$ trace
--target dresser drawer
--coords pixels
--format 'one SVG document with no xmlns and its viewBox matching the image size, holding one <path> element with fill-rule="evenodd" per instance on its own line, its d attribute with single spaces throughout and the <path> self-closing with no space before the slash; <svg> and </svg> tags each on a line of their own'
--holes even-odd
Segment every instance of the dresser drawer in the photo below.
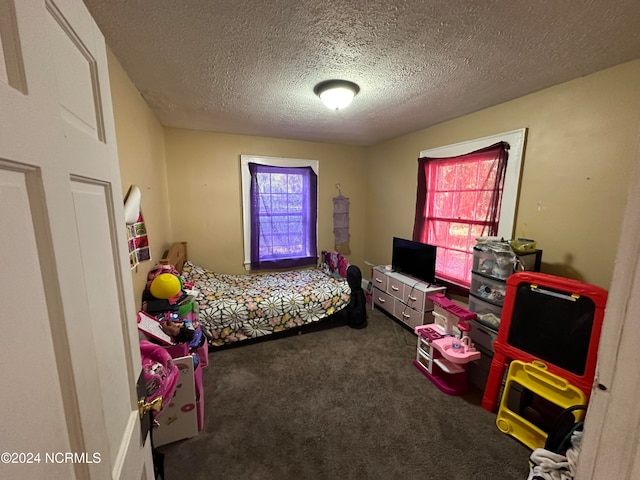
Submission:
<svg viewBox="0 0 640 480">
<path fill-rule="evenodd" d="M 399 300 L 395 299 L 395 311 L 394 316 L 413 329 L 417 326 L 422 325 L 424 322 L 425 315 L 423 312 L 419 312 L 406 305 Z"/>
<path fill-rule="evenodd" d="M 405 285 L 404 294 L 402 298 L 405 303 L 415 309 L 419 311 L 425 311 L 425 297 L 425 292 L 419 289 L 414 286 L 409 285 Z M 428 307 L 426 310 L 430 310 Z M 433 308 L 433 305 L 430 307 Z"/>
<path fill-rule="evenodd" d="M 394 303 L 396 300 L 387 293 L 382 291 L 377 288 L 373 288 L 373 297 L 374 305 L 392 314 L 393 314 L 394 310 Z"/>
<path fill-rule="evenodd" d="M 404 291 L 405 286 L 403 282 L 396 278 L 389 277 L 388 279 L 387 292 L 397 298 L 403 299 Z"/>
<path fill-rule="evenodd" d="M 516 259 L 515 254 L 510 251 L 495 251 L 487 247 L 479 248 L 477 246 L 473 248 L 473 263 L 472 270 L 481 273 L 492 276 L 497 279 L 505 279 L 515 271 L 515 263 Z"/>
<path fill-rule="evenodd" d="M 472 272 L 470 292 L 486 301 L 488 301 L 502 307 L 506 293 L 506 285 L 505 281 L 496 279 L 476 272 Z"/>
<path fill-rule="evenodd" d="M 476 297 L 474 293 L 470 293 L 468 309 L 471 311 L 476 313 L 478 322 L 488 326 L 496 330 L 499 328 L 502 307 L 485 300 Z"/>
<path fill-rule="evenodd" d="M 373 268 L 372 279 L 372 283 L 374 287 L 386 292 L 387 290 L 387 281 L 388 277 L 384 273 L 377 270 Z"/>
</svg>

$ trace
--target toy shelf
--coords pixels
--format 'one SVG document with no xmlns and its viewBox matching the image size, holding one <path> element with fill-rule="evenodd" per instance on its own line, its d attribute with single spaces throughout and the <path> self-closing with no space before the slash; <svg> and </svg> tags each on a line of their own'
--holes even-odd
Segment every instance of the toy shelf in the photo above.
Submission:
<svg viewBox="0 0 640 480">
<path fill-rule="evenodd" d="M 432 361 L 443 371 L 448 374 L 455 374 L 464 372 L 466 370 L 460 366 L 450 362 L 445 359 L 441 358 L 437 358 Z"/>
</svg>

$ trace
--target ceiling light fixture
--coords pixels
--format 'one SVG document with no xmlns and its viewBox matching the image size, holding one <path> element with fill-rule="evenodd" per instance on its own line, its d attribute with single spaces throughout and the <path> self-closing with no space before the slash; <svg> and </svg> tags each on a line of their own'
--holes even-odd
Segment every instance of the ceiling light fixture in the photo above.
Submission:
<svg viewBox="0 0 640 480">
<path fill-rule="evenodd" d="M 358 85 L 352 82 L 344 80 L 328 80 L 317 84 L 314 88 L 314 92 L 322 101 L 327 107 L 333 110 L 339 110 L 348 106 L 360 89 Z"/>
</svg>

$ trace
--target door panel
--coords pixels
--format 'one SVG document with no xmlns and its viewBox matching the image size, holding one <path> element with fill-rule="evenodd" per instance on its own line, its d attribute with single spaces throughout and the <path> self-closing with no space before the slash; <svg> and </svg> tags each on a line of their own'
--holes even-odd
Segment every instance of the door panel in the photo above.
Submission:
<svg viewBox="0 0 640 480">
<path fill-rule="evenodd" d="M 126 354 L 122 327 L 116 328 L 113 326 L 126 325 L 128 319 L 123 317 L 123 312 L 118 308 L 122 295 L 117 279 L 120 274 L 117 261 L 114 257 L 115 251 L 111 232 L 118 227 L 113 224 L 113 216 L 109 209 L 110 197 L 108 185 L 86 181 L 82 179 L 72 179 L 71 184 L 73 195 L 74 211 L 84 275 L 84 280 L 88 294 L 88 303 L 89 309 L 86 313 L 86 321 L 91 323 L 96 360 L 100 366 L 99 391 L 95 392 L 102 397 L 102 405 L 109 445 L 109 451 L 117 453 L 121 439 L 121 433 L 128 423 L 130 398 L 122 393 L 128 391 L 129 377 L 121 375 L 130 368 L 131 356 Z"/>
<path fill-rule="evenodd" d="M 4 406 L 10 406 L 2 417 L 3 450 L 12 453 L 70 451 L 61 392 L 59 383 L 42 275 L 34 226 L 34 219 L 31 213 L 32 205 L 27 184 L 27 177 L 38 175 L 35 169 L 4 161 L 0 161 L 0 233 L 0 261 L 3 281 L 0 290 L 0 301 L 3 306 L 2 320 L 7 330 L 0 337 L 0 358 L 4 367 L 2 392 L 0 396 Z M 50 466 L 42 462 L 27 465 L 28 478 L 46 478 Z M 0 468 L 0 478 L 15 478 L 10 474 L 19 469 L 21 465 L 1 463 Z M 59 475 L 73 478 L 73 465 L 60 465 Z M 13 440 L 9 442 L 5 432 L 12 432 Z M 26 432 L 37 432 L 33 436 Z"/>
<path fill-rule="evenodd" d="M 50 15 L 50 47 L 52 51 L 58 88 L 58 97 L 61 115 L 68 125 L 67 128 L 82 130 L 89 135 L 104 142 L 104 134 L 103 121 L 100 106 L 100 99 L 96 60 L 76 32 L 58 9 L 55 3 L 47 1 L 47 9 Z M 85 38 L 89 36 L 88 32 Z"/>
<path fill-rule="evenodd" d="M 0 0 L 0 80 L 25 94 L 27 90 L 24 73 L 24 68 L 17 27 L 16 17 L 14 5 L 14 0 Z"/>
<path fill-rule="evenodd" d="M 0 357 L 4 370 L 1 398 L 3 405 L 11 405 L 10 414 L 2 416 L 3 451 L 40 453 L 40 464 L 0 464 L 0 478 L 97 479 L 153 478 L 149 441 L 143 447 L 137 410 L 136 381 L 140 372 L 140 356 L 122 202 L 104 40 L 81 0 L 0 0 L 0 206 L 0 258 L 3 282 L 0 291 L 3 324 L 15 328 L 0 335 Z M 73 461 L 45 462 L 45 453 L 72 454 Z"/>
</svg>

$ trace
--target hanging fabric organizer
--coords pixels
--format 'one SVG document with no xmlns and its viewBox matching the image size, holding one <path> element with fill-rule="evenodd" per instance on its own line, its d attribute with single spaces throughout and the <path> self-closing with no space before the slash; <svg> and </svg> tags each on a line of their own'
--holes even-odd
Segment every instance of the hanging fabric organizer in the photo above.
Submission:
<svg viewBox="0 0 640 480">
<path fill-rule="evenodd" d="M 334 224 L 335 250 L 343 255 L 347 255 L 351 253 L 349 243 L 350 236 L 349 231 L 349 198 L 343 196 L 340 190 L 340 185 L 336 183 L 336 188 L 338 191 L 338 196 L 333 198 L 333 205 L 334 211 L 333 216 Z"/>
</svg>

